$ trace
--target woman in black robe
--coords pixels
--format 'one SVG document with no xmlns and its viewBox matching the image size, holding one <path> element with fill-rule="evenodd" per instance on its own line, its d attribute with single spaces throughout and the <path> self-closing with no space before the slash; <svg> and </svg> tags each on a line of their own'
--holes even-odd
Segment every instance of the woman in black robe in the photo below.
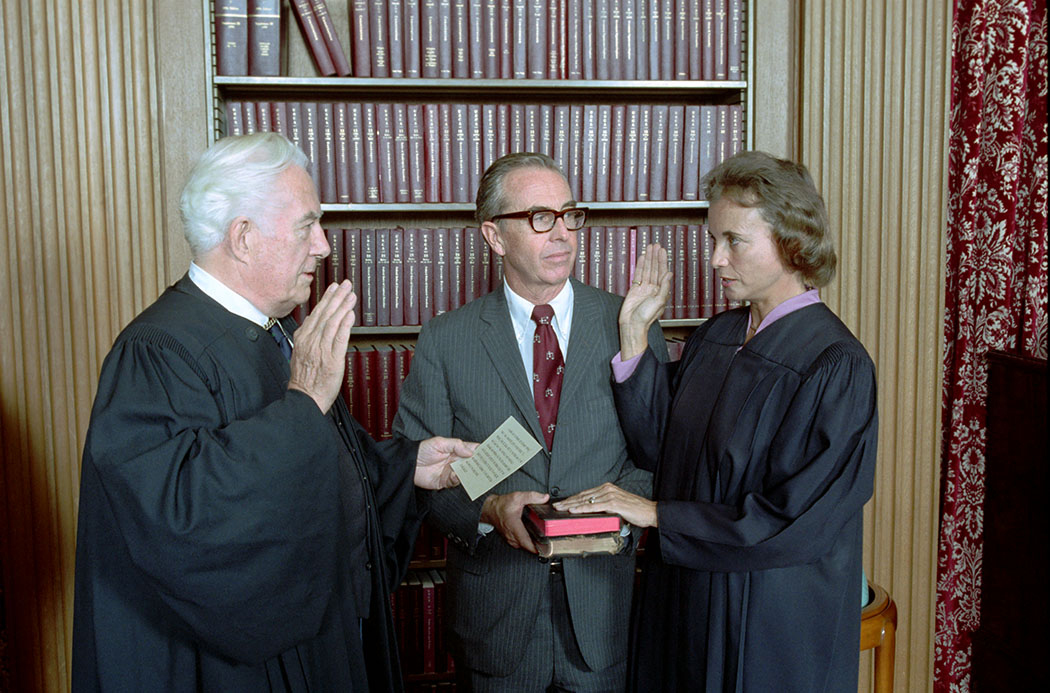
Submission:
<svg viewBox="0 0 1050 693">
<path fill-rule="evenodd" d="M 729 299 L 748 304 L 707 320 L 691 336 L 678 363 L 660 364 L 646 346 L 646 330 L 663 312 L 672 284 L 664 249 L 652 245 L 641 258 L 620 314 L 621 352 L 613 362 L 616 404 L 634 462 L 656 473 L 653 501 L 608 484 L 582 492 L 559 505 L 570 510 L 616 512 L 636 526 L 651 527 L 633 619 L 629 685 L 638 691 L 855 691 L 858 678 L 863 504 L 872 494 L 877 438 L 875 369 L 863 346 L 820 300 L 816 289 L 830 282 L 836 263 L 823 202 L 805 167 L 758 152 L 744 152 L 724 162 L 706 177 L 710 233 L 715 243 L 711 262 Z"/>
</svg>

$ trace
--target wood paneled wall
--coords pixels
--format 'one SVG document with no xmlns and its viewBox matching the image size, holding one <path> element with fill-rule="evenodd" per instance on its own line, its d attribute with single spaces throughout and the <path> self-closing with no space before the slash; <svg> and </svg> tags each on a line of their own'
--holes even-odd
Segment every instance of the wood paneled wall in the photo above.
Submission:
<svg viewBox="0 0 1050 693">
<path fill-rule="evenodd" d="M 80 454 L 101 362 L 120 329 L 171 281 L 168 191 L 164 183 L 162 133 L 165 105 L 158 73 L 157 11 L 170 12 L 148 0 L 41 0 L 0 3 L 0 199 L 3 205 L 0 240 L 0 428 L 0 540 L 13 691 L 60 691 L 69 689 L 74 552 Z M 190 36 L 177 27 L 165 27 L 200 64 L 202 33 L 198 25 Z M 183 147 L 204 146 L 203 121 Z"/>
<path fill-rule="evenodd" d="M 860 0 L 853 2 L 804 2 L 802 16 L 800 154 L 826 198 L 841 265 L 836 280 L 824 293 L 825 299 L 866 345 L 877 366 L 879 390 L 880 446 L 875 495 L 866 508 L 865 567 L 870 577 L 888 590 L 897 603 L 899 618 L 896 648 L 896 691 L 931 690 L 939 466 L 940 380 L 944 287 L 947 169 L 946 129 L 949 99 L 951 3 Z M 871 690 L 864 679 L 860 690 Z"/>
</svg>

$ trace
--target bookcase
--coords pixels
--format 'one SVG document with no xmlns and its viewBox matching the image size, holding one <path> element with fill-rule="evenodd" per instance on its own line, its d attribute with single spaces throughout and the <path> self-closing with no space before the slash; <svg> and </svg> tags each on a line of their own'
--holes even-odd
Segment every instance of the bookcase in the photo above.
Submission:
<svg viewBox="0 0 1050 693">
<path fill-rule="evenodd" d="M 349 276 L 359 289 L 361 310 L 350 351 L 344 393 L 356 418 L 379 439 L 389 435 L 400 383 L 410 367 L 413 341 L 426 320 L 499 286 L 499 259 L 488 252 L 473 219 L 475 185 L 489 162 L 509 151 L 547 151 L 564 167 L 577 200 L 590 209 L 587 227 L 581 231 L 576 273 L 582 281 L 625 294 L 636 253 L 649 240 L 669 247 L 677 284 L 662 324 L 670 340 L 679 342 L 700 321 L 727 306 L 709 269 L 705 222 L 707 205 L 698 181 L 718 161 L 755 145 L 755 122 L 774 122 L 776 114 L 756 114 L 756 3 L 752 0 L 293 0 L 270 3 L 269 42 L 264 51 L 238 23 L 252 29 L 251 11 L 268 3 L 202 0 L 208 65 L 205 71 L 209 143 L 226 134 L 266 129 L 284 132 L 309 155 L 333 252 L 317 286 Z M 440 626 L 443 555 L 440 539 L 423 531 L 410 575 L 394 601 L 408 683 L 421 691 L 448 682 Z M 789 66 L 770 61 L 773 84 L 788 85 Z M 762 41 L 788 41 L 786 25 Z M 314 24 L 297 19 L 313 11 Z M 230 60 L 238 49 L 244 60 Z"/>
</svg>

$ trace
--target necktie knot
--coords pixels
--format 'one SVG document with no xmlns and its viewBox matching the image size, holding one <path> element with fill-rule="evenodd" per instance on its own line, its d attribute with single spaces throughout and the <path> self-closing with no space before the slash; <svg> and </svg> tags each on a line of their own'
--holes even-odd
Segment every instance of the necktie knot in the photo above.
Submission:
<svg viewBox="0 0 1050 693">
<path fill-rule="evenodd" d="M 554 314 L 553 308 L 548 304 L 544 304 L 535 306 L 532 315 L 532 320 L 539 325 L 550 325 Z"/>
</svg>

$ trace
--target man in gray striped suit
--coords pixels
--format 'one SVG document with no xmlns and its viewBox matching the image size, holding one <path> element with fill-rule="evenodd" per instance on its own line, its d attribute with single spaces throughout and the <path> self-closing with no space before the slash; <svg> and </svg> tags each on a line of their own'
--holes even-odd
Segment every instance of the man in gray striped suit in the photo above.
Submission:
<svg viewBox="0 0 1050 693">
<path fill-rule="evenodd" d="M 622 554 L 541 560 L 520 518 L 523 506 L 569 495 L 608 481 L 644 495 L 651 493 L 651 475 L 635 468 L 629 460 L 612 399 L 610 361 L 619 348 L 617 317 L 622 298 L 570 279 L 577 252 L 577 230 L 585 224 L 586 210 L 578 207 L 563 173 L 548 155 L 512 153 L 494 162 L 483 176 L 478 190 L 476 216 L 487 244 L 503 259 L 504 286 L 458 309 L 432 319 L 420 334 L 409 377 L 403 385 L 395 431 L 412 439 L 440 435 L 482 441 L 511 415 L 543 445 L 543 450 L 486 495 L 472 502 L 461 488 L 429 494 L 430 522 L 449 537 L 446 618 L 461 691 L 615 691 L 624 689 L 629 614 L 634 570 L 634 540 Z M 532 386 L 541 369 L 532 352 L 548 322 L 555 332 L 558 363 L 565 362 L 553 420 L 541 422 Z M 666 346 L 656 325 L 648 337 L 654 351 L 666 360 Z M 535 307 L 553 309 L 553 317 L 533 323 Z"/>
</svg>

